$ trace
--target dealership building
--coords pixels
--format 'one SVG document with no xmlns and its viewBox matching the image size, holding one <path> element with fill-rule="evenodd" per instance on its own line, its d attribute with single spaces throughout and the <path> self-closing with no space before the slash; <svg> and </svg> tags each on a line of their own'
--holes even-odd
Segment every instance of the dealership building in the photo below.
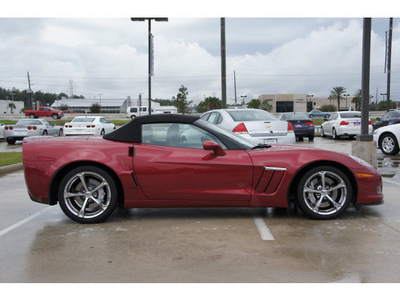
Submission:
<svg viewBox="0 0 400 300">
<path fill-rule="evenodd" d="M 267 101 L 272 106 L 271 113 L 294 112 L 309 112 L 312 110 L 318 110 L 324 105 L 333 105 L 337 106 L 337 100 L 335 99 L 332 100 L 326 97 L 314 97 L 314 95 L 304 94 L 262 94 L 257 98 L 262 102 Z M 352 110 L 356 109 L 355 108 L 355 104 L 351 102 L 354 97 L 348 96 L 340 100 L 342 110 L 351 106 Z"/>
</svg>

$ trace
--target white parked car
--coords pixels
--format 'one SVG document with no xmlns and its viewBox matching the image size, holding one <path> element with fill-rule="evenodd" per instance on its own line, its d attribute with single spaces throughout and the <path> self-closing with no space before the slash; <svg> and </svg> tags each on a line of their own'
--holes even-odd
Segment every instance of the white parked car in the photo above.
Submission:
<svg viewBox="0 0 400 300">
<path fill-rule="evenodd" d="M 0 123 L 0 139 L 4 139 L 4 135 L 3 132 L 5 125 L 2 123 Z"/>
<path fill-rule="evenodd" d="M 378 146 L 384 154 L 389 155 L 395 155 L 399 153 L 400 149 L 399 150 L 400 138 L 400 124 L 395 124 L 387 126 L 381 127 L 373 131 L 373 137 L 374 141 L 376 141 Z"/>
<path fill-rule="evenodd" d="M 202 119 L 214 124 L 239 135 L 258 144 L 271 144 L 275 143 L 286 144 L 294 144 L 296 140 L 292 124 L 289 122 L 279 120 L 269 112 L 258 109 L 218 109 L 216 110 L 208 111 L 201 116 Z"/>
<path fill-rule="evenodd" d="M 23 138 L 30 136 L 48 135 L 59 136 L 63 135 L 63 130 L 61 126 L 56 126 L 52 124 L 46 120 L 42 119 L 21 119 L 14 125 L 5 125 L 3 132 L 5 140 L 9 144 L 14 144 L 18 140 L 23 140 Z"/>
<path fill-rule="evenodd" d="M 100 116 L 76 116 L 71 122 L 64 125 L 64 136 L 79 135 L 103 135 L 111 132 L 116 129 L 115 125 L 111 121 L 107 121 L 104 117 Z"/>
<path fill-rule="evenodd" d="M 338 112 L 333 112 L 330 116 L 328 120 L 321 125 L 321 137 L 332 136 L 333 139 L 337 139 L 342 136 L 354 137 L 361 134 L 361 112 L 357 111 L 342 111 Z M 372 123 L 369 119 L 368 132 L 372 134 Z"/>
</svg>

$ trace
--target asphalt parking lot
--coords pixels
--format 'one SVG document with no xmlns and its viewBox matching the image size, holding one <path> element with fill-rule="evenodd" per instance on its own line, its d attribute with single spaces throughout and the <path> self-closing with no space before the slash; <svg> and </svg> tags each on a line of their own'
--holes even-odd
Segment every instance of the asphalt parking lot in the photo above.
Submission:
<svg viewBox="0 0 400 300">
<path fill-rule="evenodd" d="M 119 209 L 104 223 L 92 225 L 82 225 L 69 220 L 57 206 L 52 207 L 32 202 L 27 195 L 22 170 L 0 177 L 0 188 L 2 192 L 0 203 L 0 241 L 2 248 L 0 255 L 0 282 L 84 282 L 140 282 L 260 282 L 264 283 L 285 282 L 400 282 L 400 202 L 397 194 L 400 188 L 399 155 L 391 157 L 382 155 L 378 149 L 378 169 L 384 173 L 384 205 L 349 209 L 343 217 L 328 221 L 316 221 L 309 219 L 296 209 L 250 209 L 246 208 L 200 209 Z M 315 138 L 314 142 L 297 142 L 312 147 L 320 147 L 351 154 L 351 141 Z M 21 144 L 10 146 L 0 141 L 0 151 L 21 151 Z"/>
</svg>

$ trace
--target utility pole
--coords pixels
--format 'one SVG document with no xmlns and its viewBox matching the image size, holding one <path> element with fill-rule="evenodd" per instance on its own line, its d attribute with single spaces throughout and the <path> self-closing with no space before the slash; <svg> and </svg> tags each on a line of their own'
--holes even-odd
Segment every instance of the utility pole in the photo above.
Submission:
<svg viewBox="0 0 400 300">
<path fill-rule="evenodd" d="M 227 97 L 226 96 L 226 51 L 225 30 L 225 18 L 221 18 L 220 24 L 221 30 L 221 82 L 222 104 L 222 108 L 226 108 Z"/>
<path fill-rule="evenodd" d="M 28 107 L 31 109 L 33 109 L 32 104 L 32 93 L 30 79 L 29 71 L 27 72 L 28 82 L 28 86 L 29 102 Z"/>
<path fill-rule="evenodd" d="M 234 86 L 235 100 L 235 107 L 237 107 L 237 98 L 236 83 L 236 79 L 235 70 L 234 73 Z"/>
<path fill-rule="evenodd" d="M 149 114 L 150 116 L 152 111 L 151 106 L 151 77 L 154 76 L 154 51 L 153 36 L 151 32 L 151 20 L 153 20 L 157 22 L 168 22 L 168 18 L 162 18 L 149 17 L 145 18 L 131 18 L 131 21 L 148 21 L 148 108 Z"/>
<path fill-rule="evenodd" d="M 391 73 L 391 56 L 392 40 L 393 20 L 393 18 L 390 18 L 389 21 L 389 33 L 387 47 L 388 47 L 387 50 L 387 107 L 386 111 L 389 111 L 390 107 L 390 99 Z"/>
</svg>

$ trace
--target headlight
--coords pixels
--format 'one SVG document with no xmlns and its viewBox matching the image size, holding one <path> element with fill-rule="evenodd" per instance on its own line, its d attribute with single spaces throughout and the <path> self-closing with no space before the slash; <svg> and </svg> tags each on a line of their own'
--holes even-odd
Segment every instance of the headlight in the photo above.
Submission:
<svg viewBox="0 0 400 300">
<path fill-rule="evenodd" d="M 374 167 L 367 162 L 359 158 L 352 155 L 349 155 L 349 157 L 350 157 L 359 163 L 367 167 L 369 167 L 373 168 Z"/>
<path fill-rule="evenodd" d="M 374 136 L 375 135 L 378 134 L 379 130 L 377 129 L 373 131 Z"/>
</svg>

